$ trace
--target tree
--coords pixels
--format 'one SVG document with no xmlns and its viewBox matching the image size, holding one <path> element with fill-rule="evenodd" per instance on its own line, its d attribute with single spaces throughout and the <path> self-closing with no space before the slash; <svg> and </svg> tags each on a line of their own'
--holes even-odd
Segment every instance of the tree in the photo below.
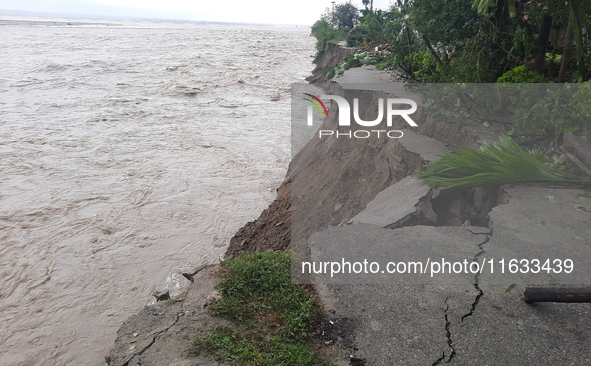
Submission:
<svg viewBox="0 0 591 366">
<path fill-rule="evenodd" d="M 472 0 L 449 0 L 445 1 L 415 0 L 408 11 L 412 18 L 412 22 L 417 26 L 416 29 L 421 35 L 425 35 L 433 44 L 437 44 L 441 41 L 443 46 L 460 43 L 469 38 L 475 36 L 475 30 L 470 25 L 477 21 L 478 17 L 477 13 L 471 9 L 472 4 Z"/>
<path fill-rule="evenodd" d="M 320 20 L 325 22 L 329 24 L 333 27 L 337 26 L 336 25 L 333 11 L 328 7 L 326 7 L 324 12 L 322 14 Z"/>
<path fill-rule="evenodd" d="M 336 24 L 339 29 L 344 28 L 353 28 L 357 21 L 359 11 L 356 6 L 348 2 L 343 4 L 339 4 L 335 6 L 335 12 L 334 16 L 336 21 Z"/>
<path fill-rule="evenodd" d="M 362 0 L 362 4 L 364 5 L 366 11 L 367 9 L 368 11 L 368 6 L 370 2 L 370 0 Z"/>
<path fill-rule="evenodd" d="M 366 12 L 368 9 L 368 4 L 369 6 L 369 10 L 372 11 L 373 11 L 373 0 L 362 0 L 362 4 L 364 5 Z"/>
</svg>

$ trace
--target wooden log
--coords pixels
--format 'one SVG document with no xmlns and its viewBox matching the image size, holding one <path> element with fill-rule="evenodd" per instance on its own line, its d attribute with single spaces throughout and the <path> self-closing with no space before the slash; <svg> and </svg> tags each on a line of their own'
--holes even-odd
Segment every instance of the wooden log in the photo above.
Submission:
<svg viewBox="0 0 591 366">
<path fill-rule="evenodd" d="M 586 303 L 591 302 L 591 287 L 581 288 L 558 288 L 555 287 L 551 288 L 526 288 L 524 294 L 524 300 L 526 303 L 541 302 L 577 302 Z"/>
<path fill-rule="evenodd" d="M 572 17 L 572 13 L 571 13 L 567 27 L 566 37 L 565 38 L 564 49 L 561 61 L 561 67 L 557 79 L 557 83 L 563 83 L 565 79 L 566 72 L 568 68 L 568 64 L 574 53 L 573 50 L 574 35 L 574 31 Z"/>
<path fill-rule="evenodd" d="M 574 163 L 576 167 L 577 167 L 590 177 L 591 177 L 591 168 L 588 167 L 584 164 L 575 156 L 563 148 L 559 149 L 570 159 L 570 161 Z"/>
</svg>

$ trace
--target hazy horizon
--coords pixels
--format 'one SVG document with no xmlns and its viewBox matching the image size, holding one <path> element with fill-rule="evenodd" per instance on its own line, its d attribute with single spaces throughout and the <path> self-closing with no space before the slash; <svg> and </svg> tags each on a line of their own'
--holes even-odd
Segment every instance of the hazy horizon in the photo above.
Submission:
<svg viewBox="0 0 591 366">
<path fill-rule="evenodd" d="M 54 12 L 44 12 L 4 9 L 0 9 L 0 16 L 3 15 L 19 17 L 32 17 L 60 19 L 85 20 L 98 21 L 144 21 L 190 23 L 219 24 L 253 25 L 287 26 L 310 27 L 310 25 L 304 24 L 278 24 L 264 23 L 242 22 L 233 22 L 209 20 L 195 20 L 179 18 L 164 18 L 157 15 L 151 16 L 147 15 L 143 16 L 107 15 L 95 14 L 58 13 Z"/>
<path fill-rule="evenodd" d="M 61 17 L 78 17 L 110 19 L 150 19 L 207 22 L 282 25 L 311 25 L 318 20 L 327 7 L 332 9 L 332 2 L 327 0 L 320 1 L 304 0 L 297 2 L 284 2 L 278 3 L 271 0 L 261 0 L 253 2 L 245 2 L 237 0 L 229 0 L 217 6 L 221 3 L 205 2 L 191 3 L 179 0 L 170 0 L 165 3 L 152 0 L 24 0 L 0 0 L 0 11 L 7 12 L 24 12 L 41 14 L 36 16 L 48 16 L 57 15 Z M 374 0 L 374 8 L 386 9 L 389 5 L 389 0 Z M 351 2 L 362 9 L 361 1 Z M 337 5 L 346 1 L 336 1 Z"/>
</svg>

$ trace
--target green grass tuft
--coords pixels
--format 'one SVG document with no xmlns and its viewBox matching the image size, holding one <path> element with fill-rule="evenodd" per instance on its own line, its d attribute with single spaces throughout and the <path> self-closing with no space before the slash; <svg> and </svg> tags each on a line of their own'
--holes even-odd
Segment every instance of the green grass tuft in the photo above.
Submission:
<svg viewBox="0 0 591 366">
<path fill-rule="evenodd" d="M 229 327 L 219 327 L 211 334 L 194 342 L 196 353 L 204 349 L 218 357 L 237 364 L 260 365 L 323 365 L 321 358 L 307 346 L 311 324 L 320 316 L 320 308 L 311 294 L 306 292 L 301 285 L 291 284 L 291 257 L 289 253 L 283 254 L 273 252 L 251 253 L 243 258 L 232 259 L 222 262 L 223 278 L 217 287 L 223 298 L 209 307 L 212 313 L 222 315 L 233 321 L 236 326 L 236 330 Z"/>
</svg>

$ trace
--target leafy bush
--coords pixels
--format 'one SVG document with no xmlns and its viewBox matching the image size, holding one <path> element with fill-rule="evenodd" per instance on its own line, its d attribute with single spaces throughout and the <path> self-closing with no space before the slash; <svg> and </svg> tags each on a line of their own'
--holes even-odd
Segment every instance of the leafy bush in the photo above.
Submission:
<svg viewBox="0 0 591 366">
<path fill-rule="evenodd" d="M 352 47 L 360 47 L 365 45 L 364 42 L 370 43 L 372 42 L 371 33 L 370 29 L 368 24 L 363 23 L 353 28 L 349 33 L 347 37 L 347 46 Z"/>
<path fill-rule="evenodd" d="M 418 70 L 413 73 L 420 79 L 424 79 L 437 72 L 441 71 L 441 68 L 438 66 L 436 61 L 430 52 L 425 50 L 421 50 L 416 52 L 413 56 L 413 64 Z"/>
<path fill-rule="evenodd" d="M 497 83 L 543 83 L 548 81 L 541 75 L 536 72 L 532 71 L 526 71 L 525 65 L 521 65 L 511 70 L 506 72 L 501 76 L 497 79 Z"/>
<path fill-rule="evenodd" d="M 584 83 L 579 85 L 578 84 L 578 89 L 574 94 L 568 105 L 568 114 L 571 119 L 568 123 L 565 124 L 565 132 L 571 132 L 580 136 L 588 141 L 591 141 L 591 83 Z"/>
<path fill-rule="evenodd" d="M 349 34 L 347 38 L 347 45 L 350 47 L 360 47 L 365 46 L 364 41 L 368 44 L 379 42 L 391 42 L 395 36 L 401 29 L 401 24 L 402 14 L 399 12 L 394 10 L 386 12 L 379 10 L 375 12 L 364 10 L 362 18 L 359 18 L 360 24 L 354 27 Z"/>
<path fill-rule="evenodd" d="M 319 20 L 312 26 L 311 31 L 312 35 L 316 37 L 317 39 L 316 47 L 317 51 L 317 55 L 326 52 L 329 43 L 337 43 L 341 41 L 346 39 L 346 36 L 350 28 L 344 28 L 336 29 L 332 27 L 329 23 L 323 20 Z"/>
<path fill-rule="evenodd" d="M 372 59 L 363 55 L 356 55 L 358 56 L 349 55 L 344 58 L 344 62 L 331 67 L 330 66 L 324 76 L 325 80 L 332 80 L 342 76 L 345 71 L 351 68 L 360 66 L 364 64 L 369 64 L 374 63 Z"/>
</svg>

